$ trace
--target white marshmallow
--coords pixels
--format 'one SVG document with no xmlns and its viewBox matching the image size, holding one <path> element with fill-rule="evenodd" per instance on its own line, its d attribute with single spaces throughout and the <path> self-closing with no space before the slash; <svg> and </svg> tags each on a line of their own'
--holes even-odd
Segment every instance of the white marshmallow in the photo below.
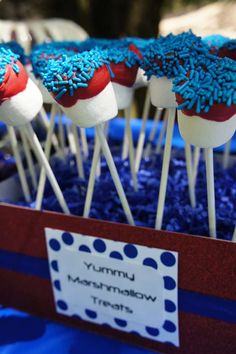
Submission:
<svg viewBox="0 0 236 354">
<path fill-rule="evenodd" d="M 2 103 L 0 106 L 0 119 L 8 125 L 13 126 L 18 126 L 23 125 L 29 122 L 37 115 L 41 108 L 43 103 L 42 96 L 37 86 L 33 82 L 29 77 L 25 90 L 18 93 Z"/>
<path fill-rule="evenodd" d="M 226 143 L 234 135 L 236 128 L 236 115 L 232 116 L 230 119 L 223 122 L 219 122 L 205 119 L 198 116 L 189 116 L 185 115 L 182 111 L 178 111 L 178 122 L 180 133 L 183 139 L 188 143 L 199 147 L 206 148 L 212 148 L 217 147 Z"/>
<path fill-rule="evenodd" d="M 67 107 L 61 106 L 66 115 L 71 118 L 74 123 L 80 127 L 85 128 L 92 127 L 102 123 L 115 117 L 118 112 L 116 100 L 113 88 L 110 81 L 107 86 L 97 95 L 91 98 L 85 99 L 79 99 L 76 104 L 71 107 Z"/>
<path fill-rule="evenodd" d="M 112 83 L 117 103 L 118 109 L 123 109 L 128 108 L 131 104 L 133 97 L 133 91 L 134 91 L 133 87 L 129 87 L 113 82 Z"/>
<path fill-rule="evenodd" d="M 41 80 L 38 80 L 38 87 L 40 90 L 43 98 L 43 102 L 47 104 L 51 104 L 55 103 L 53 98 L 50 94 L 46 88 L 43 84 Z"/>
<path fill-rule="evenodd" d="M 134 85 L 134 89 L 136 89 L 147 86 L 148 84 L 147 76 L 144 75 L 145 71 L 141 68 L 138 68 L 136 79 Z"/>
<path fill-rule="evenodd" d="M 152 104 L 156 107 L 163 108 L 176 108 L 177 106 L 175 95 L 175 94 L 172 90 L 172 80 L 165 77 L 158 78 L 154 76 L 151 76 L 150 83 L 150 92 L 151 100 Z"/>
</svg>

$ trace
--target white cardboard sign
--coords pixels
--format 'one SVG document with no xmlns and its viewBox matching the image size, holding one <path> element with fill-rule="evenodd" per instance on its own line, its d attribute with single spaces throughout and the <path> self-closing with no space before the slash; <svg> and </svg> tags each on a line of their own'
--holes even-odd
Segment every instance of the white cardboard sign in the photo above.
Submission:
<svg viewBox="0 0 236 354">
<path fill-rule="evenodd" d="M 177 289 L 178 256 L 176 252 L 120 242 L 47 228 L 46 236 L 51 278 L 57 312 L 69 316 L 77 316 L 84 320 L 93 322 L 102 325 L 108 325 L 114 328 L 128 332 L 132 332 L 153 340 L 170 343 L 179 347 L 178 314 Z"/>
</svg>

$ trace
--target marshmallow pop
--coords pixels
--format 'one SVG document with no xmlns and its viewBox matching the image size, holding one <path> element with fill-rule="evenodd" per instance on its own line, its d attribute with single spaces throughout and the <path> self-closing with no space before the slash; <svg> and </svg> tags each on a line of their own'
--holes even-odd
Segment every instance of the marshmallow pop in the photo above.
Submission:
<svg viewBox="0 0 236 354">
<path fill-rule="evenodd" d="M 219 57 L 227 57 L 231 59 L 236 61 L 236 39 L 230 40 L 229 39 L 223 43 L 222 44 L 218 49 L 216 53 Z M 231 140 L 229 140 L 225 145 L 223 159 L 223 168 L 227 168 L 228 167 L 230 154 Z"/>
<path fill-rule="evenodd" d="M 63 41 L 59 42 L 54 42 L 40 44 L 35 46 L 31 56 L 32 63 L 33 67 L 33 71 L 39 82 L 39 86 L 44 97 L 44 101 L 49 102 L 56 104 L 52 97 L 44 86 L 42 82 L 43 75 L 46 70 L 47 72 L 47 65 L 50 60 L 56 60 L 60 59 L 62 55 L 71 56 L 83 50 L 81 41 Z M 63 155 L 65 148 L 65 139 L 64 128 L 62 123 L 61 110 L 59 113 L 60 117 L 59 122 L 59 136 Z M 81 127 L 80 132 L 84 154 L 86 158 L 88 155 L 88 147 L 85 130 Z M 53 134 L 52 139 L 56 140 L 55 139 L 55 134 Z M 76 140 L 74 145 L 78 144 Z M 72 139 L 75 138 L 73 133 Z M 70 127 L 67 128 L 70 129 Z M 82 175 L 79 176 L 82 177 Z"/>
<path fill-rule="evenodd" d="M 110 39 L 99 39 L 91 38 L 80 44 L 83 49 L 99 48 L 106 51 L 108 60 L 110 61 L 110 67 L 111 79 L 116 96 L 118 109 L 124 109 L 126 120 L 125 134 L 122 151 L 122 158 L 125 159 L 129 156 L 132 177 L 134 189 L 137 190 L 137 179 L 135 170 L 134 151 L 133 140 L 130 122 L 130 108 L 134 89 L 143 86 L 147 81 L 143 74 L 143 70 L 139 66 L 142 55 L 140 51 L 130 38 L 118 39 L 108 40 Z"/>
<path fill-rule="evenodd" d="M 60 204 L 63 210 L 69 214 L 69 210 L 56 180 L 56 179 L 44 154 L 40 144 L 30 124 L 31 121 L 39 111 L 42 105 L 42 96 L 37 87 L 28 76 L 23 66 L 18 60 L 18 56 L 14 54 L 10 49 L 0 48 L 0 109 L 0 114 L 1 120 L 5 122 L 9 126 L 11 132 L 13 126 L 24 130 L 38 159 L 46 170 L 49 179 Z"/>
<path fill-rule="evenodd" d="M 122 158 L 127 158 L 126 152 L 129 150 L 129 156 L 133 185 L 134 189 L 137 190 L 137 179 L 135 171 L 134 152 L 133 140 L 130 122 L 130 108 L 133 96 L 134 88 L 138 72 L 140 61 L 137 48 L 125 39 L 118 40 L 98 39 L 89 39 L 81 46 L 85 48 L 92 46 L 97 48 L 104 49 L 104 55 L 110 63 L 109 68 L 111 79 L 117 102 L 118 109 L 124 109 L 126 121 L 125 136 L 123 148 Z"/>
<path fill-rule="evenodd" d="M 115 47 L 105 51 L 105 54 L 110 63 L 109 67 L 110 69 L 111 79 L 117 102 L 118 109 L 124 109 L 126 121 L 126 127 L 129 152 L 129 158 L 134 189 L 137 190 L 137 178 L 135 170 L 134 159 L 134 150 L 132 133 L 130 121 L 130 109 L 134 90 L 134 86 L 136 79 L 140 63 L 140 59 L 138 55 L 133 51 L 128 48 L 122 47 Z"/>
<path fill-rule="evenodd" d="M 29 189 L 25 173 L 19 153 L 17 144 L 17 140 L 15 136 L 14 128 L 8 128 L 9 134 L 15 157 L 19 175 L 21 183 L 23 188 L 25 199 L 29 202 Z M 37 187 L 37 179 L 33 161 L 29 145 L 25 136 L 21 129 L 20 133 L 24 151 L 31 178 L 32 184 L 35 190 Z M 26 64 L 26 58 L 24 50 L 16 41 L 9 41 L 11 42 L 1 43 L 0 45 L 1 47 L 9 49 L 18 56 L 18 60 L 24 65 Z"/>
<path fill-rule="evenodd" d="M 235 88 L 236 74 L 236 66 L 235 62 L 229 59 L 212 58 L 211 65 L 205 57 L 206 63 L 201 62 L 199 66 L 199 59 L 197 59 L 195 68 L 187 71 L 174 80 L 173 92 L 174 90 L 178 104 L 178 120 L 180 132 L 184 140 L 189 144 L 204 148 L 206 168 L 208 203 L 208 209 L 209 231 L 211 237 L 216 237 L 215 203 L 214 186 L 213 148 L 225 144 L 232 136 L 235 132 L 236 128 L 236 92 Z"/>
<path fill-rule="evenodd" d="M 34 70 L 37 77 L 42 78 L 47 70 L 47 66 L 50 60 L 59 60 L 63 53 L 72 55 L 78 50 L 76 46 L 79 46 L 73 42 L 54 42 L 49 44 L 47 43 L 41 45 L 37 45 L 31 55 Z M 84 178 L 84 172 L 83 168 L 81 152 L 79 142 L 78 133 L 76 129 L 71 128 L 71 124 L 67 125 L 68 135 L 68 139 L 71 147 L 75 147 L 76 153 L 73 151 L 71 152 L 75 153 L 78 172 L 80 178 Z M 45 154 L 47 158 L 50 156 L 51 146 L 53 141 L 54 133 L 55 121 L 55 117 L 59 107 L 48 92 L 46 88 L 44 88 L 47 94 L 53 102 L 51 109 L 50 122 L 48 127 L 48 131 L 45 146 Z M 41 209 L 46 180 L 45 170 L 41 169 L 36 199 L 36 209 L 40 210 Z M 60 140 L 63 153 L 65 145 L 64 142 L 64 128 L 60 120 L 59 124 Z M 59 113 L 61 116 L 61 109 Z"/>
<path fill-rule="evenodd" d="M 176 36 L 171 34 L 166 37 L 161 37 L 147 46 L 144 52 L 144 58 L 142 65 L 148 78 L 150 79 L 150 89 L 151 101 L 154 106 L 168 109 L 169 113 L 167 124 L 167 131 L 164 152 L 160 186 L 156 219 L 156 228 L 161 229 L 162 224 L 166 191 L 171 151 L 172 140 L 175 118 L 176 109 L 177 105 L 174 93 L 172 91 L 172 83 L 174 78 L 178 75 L 181 70 L 181 65 L 187 67 L 191 64 L 190 57 L 190 51 L 195 56 L 198 52 L 202 52 L 208 51 L 208 47 L 202 43 L 201 39 L 189 31 Z M 185 150 L 186 159 L 189 184 L 189 193 L 192 206 L 195 206 L 195 197 L 194 188 L 191 171 L 192 164 L 191 159 L 191 152 L 189 144 Z"/>
<path fill-rule="evenodd" d="M 133 218 L 122 186 L 108 145 L 103 130 L 102 124 L 116 116 L 117 112 L 117 105 L 112 85 L 108 68 L 108 61 L 99 50 L 94 50 L 69 57 L 64 56 L 58 61 L 50 62 L 48 69 L 48 73 L 44 75 L 44 84 L 66 114 L 77 125 L 84 128 L 91 127 L 95 127 L 98 139 L 95 145 L 92 166 L 96 166 L 99 157 L 100 145 L 104 154 L 124 210 L 129 223 L 134 224 Z M 93 190 L 93 184 L 91 187 L 91 180 L 94 181 L 94 176 L 95 172 L 92 168 L 89 181 L 86 199 L 84 216 L 88 216 L 90 207 Z"/>
</svg>

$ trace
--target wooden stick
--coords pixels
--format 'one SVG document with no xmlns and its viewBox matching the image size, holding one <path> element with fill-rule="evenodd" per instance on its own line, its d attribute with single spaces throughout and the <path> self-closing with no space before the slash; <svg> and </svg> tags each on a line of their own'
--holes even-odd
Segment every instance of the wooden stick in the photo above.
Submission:
<svg viewBox="0 0 236 354">
<path fill-rule="evenodd" d="M 213 153 L 213 149 L 211 148 L 204 148 L 204 152 L 206 169 L 207 189 L 208 210 L 208 215 L 209 231 L 210 237 L 212 237 L 216 238 L 216 225 L 215 204 L 215 199 L 214 178 L 214 174 Z"/>
<path fill-rule="evenodd" d="M 15 159 L 19 177 L 23 193 L 25 200 L 29 203 L 31 200 L 30 191 L 27 180 L 26 176 L 22 162 L 19 151 L 17 140 L 14 128 L 11 126 L 7 126 L 8 132 L 9 137 L 13 153 Z"/>
<path fill-rule="evenodd" d="M 163 109 L 161 108 L 156 108 L 155 114 L 154 117 L 152 124 L 152 126 L 148 139 L 144 152 L 144 158 L 148 158 L 150 155 L 152 148 L 152 144 L 154 140 L 156 133 L 158 125 Z"/>
<path fill-rule="evenodd" d="M 36 191 L 37 188 L 37 180 L 36 173 L 33 160 L 31 153 L 31 151 L 27 140 L 25 134 L 23 130 L 19 130 L 22 142 L 25 155 L 27 163 L 28 169 L 29 167 L 29 172 L 30 174 L 33 187 Z"/>
<path fill-rule="evenodd" d="M 96 172 L 99 160 L 101 148 L 99 140 L 97 137 L 97 133 L 96 135 L 95 144 L 92 161 L 89 179 L 86 196 L 83 214 L 84 217 L 89 217 L 91 206 L 92 199 L 94 191 L 94 186 L 96 178 Z"/>
<path fill-rule="evenodd" d="M 193 179 L 193 168 L 192 155 L 191 148 L 190 144 L 186 143 L 185 144 L 185 156 L 187 173 L 188 181 L 188 187 L 190 202 L 192 207 L 194 208 L 196 207 L 195 190 L 195 185 Z"/>
<path fill-rule="evenodd" d="M 83 161 L 81 151 L 79 138 L 77 129 L 76 125 L 72 123 L 72 127 L 71 127 L 74 140 L 75 146 L 75 154 L 77 166 L 78 174 L 81 179 L 84 179 L 85 177 L 84 172 Z"/>
<path fill-rule="evenodd" d="M 167 108 L 166 111 L 165 116 L 162 122 L 162 125 L 160 133 L 158 138 L 156 147 L 155 152 L 155 154 L 160 154 L 162 146 L 162 144 L 166 130 L 167 126 L 169 112 Z"/>
<path fill-rule="evenodd" d="M 135 162 L 135 172 L 137 173 L 139 170 L 140 165 L 143 154 L 143 149 L 145 141 L 146 130 L 146 126 L 149 112 L 151 103 L 150 96 L 149 88 L 147 88 L 142 117 L 142 123 L 139 135 L 136 151 Z"/>
<path fill-rule="evenodd" d="M 224 169 L 228 168 L 229 162 L 230 153 L 231 143 L 231 139 L 225 144 L 224 148 L 223 161 L 223 167 Z"/>
<path fill-rule="evenodd" d="M 170 160 L 171 154 L 172 141 L 174 126 L 176 109 L 174 108 L 169 108 L 168 111 L 169 111 L 169 115 L 167 121 L 167 131 L 164 151 L 162 168 L 159 193 L 158 202 L 158 203 L 155 226 L 156 229 L 161 229 L 162 226 L 164 209 L 166 193 L 167 185 L 167 181 L 168 177 Z"/>
<path fill-rule="evenodd" d="M 27 137 L 36 156 L 41 164 L 45 169 L 46 170 L 46 174 L 50 182 L 55 194 L 62 209 L 65 213 L 66 214 L 70 214 L 70 212 L 67 205 L 61 190 L 55 177 L 47 159 L 43 151 L 40 143 L 31 125 L 32 124 L 26 124 L 20 129 L 24 129 L 27 135 Z"/>
<path fill-rule="evenodd" d="M 80 132 L 81 141 L 83 154 L 84 158 L 87 159 L 89 155 L 88 142 L 87 143 L 86 129 L 84 128 L 79 128 Z"/>
<path fill-rule="evenodd" d="M 103 131 L 103 127 L 101 125 L 97 125 L 99 126 L 96 126 L 96 130 L 104 156 L 106 160 L 112 177 L 120 199 L 122 205 L 127 219 L 129 223 L 129 224 L 134 225 L 134 221 L 132 215 L 127 199 L 120 180 L 117 170 L 115 165 L 108 145 Z"/>
<path fill-rule="evenodd" d="M 133 185 L 134 190 L 136 191 L 138 190 L 137 177 L 135 170 L 134 149 L 132 132 L 131 127 L 130 112 L 130 108 L 126 108 L 125 111 L 125 116 L 127 127 L 128 146 L 129 150 L 129 157 L 130 167 Z"/>
</svg>

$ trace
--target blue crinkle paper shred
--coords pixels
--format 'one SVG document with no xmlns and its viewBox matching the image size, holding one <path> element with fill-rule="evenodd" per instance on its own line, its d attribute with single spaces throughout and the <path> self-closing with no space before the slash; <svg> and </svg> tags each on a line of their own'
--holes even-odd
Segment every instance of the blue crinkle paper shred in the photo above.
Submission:
<svg viewBox="0 0 236 354">
<path fill-rule="evenodd" d="M 205 236 L 209 235 L 208 226 L 206 177 L 204 161 L 200 161 L 196 186 L 197 206 L 193 209 L 190 205 L 188 193 L 188 185 L 185 160 L 182 151 L 173 150 L 169 174 L 163 224 L 163 229 L 166 230 Z M 158 194 L 162 164 L 162 157 L 154 154 L 150 159 L 142 161 L 138 177 L 139 190 L 135 193 L 133 189 L 130 174 L 129 160 L 122 161 L 120 150 L 113 146 L 112 148 L 113 156 L 137 226 L 154 227 L 155 221 Z M 215 161 L 215 186 L 217 221 L 217 237 L 221 239 L 230 240 L 232 237 L 236 215 L 236 164 L 224 171 L 221 165 Z M 54 159 L 52 166 L 72 214 L 82 216 L 92 156 L 84 164 L 86 180 L 79 179 L 74 156 L 70 155 L 64 161 L 58 158 Z M 97 219 L 123 223 L 127 222 L 105 160 L 101 160 L 101 175 L 96 181 L 90 216 Z M 48 182 L 47 181 L 43 203 L 43 209 L 61 212 L 60 207 Z M 21 201 L 17 204 L 34 207 L 34 203 L 29 205 Z"/>
</svg>

